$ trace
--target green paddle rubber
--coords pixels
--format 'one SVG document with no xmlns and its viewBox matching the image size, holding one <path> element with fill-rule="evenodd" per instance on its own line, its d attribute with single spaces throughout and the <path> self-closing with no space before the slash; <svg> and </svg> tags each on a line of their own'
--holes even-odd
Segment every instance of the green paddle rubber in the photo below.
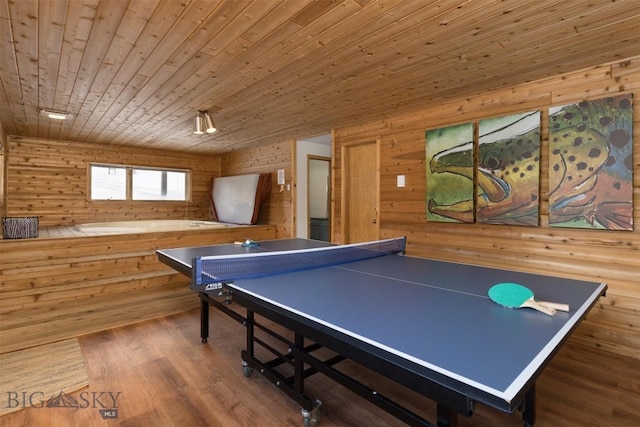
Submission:
<svg viewBox="0 0 640 427">
<path fill-rule="evenodd" d="M 490 288 L 488 294 L 491 300 L 503 306 L 510 308 L 524 308 L 526 307 L 534 309 L 551 316 L 555 315 L 556 309 L 541 304 L 535 300 L 533 292 L 528 287 L 513 283 L 501 283 L 495 285 Z"/>
</svg>

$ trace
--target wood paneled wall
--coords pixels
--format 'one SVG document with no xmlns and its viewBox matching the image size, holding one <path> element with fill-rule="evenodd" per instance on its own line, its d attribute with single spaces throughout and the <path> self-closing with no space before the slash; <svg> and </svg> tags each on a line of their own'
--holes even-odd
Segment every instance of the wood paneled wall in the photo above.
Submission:
<svg viewBox="0 0 640 427">
<path fill-rule="evenodd" d="M 271 225 L 225 229 L 132 234 L 108 236 L 0 240 L 0 353 L 14 350 L 191 309 L 197 306 L 199 300 L 188 288 L 189 280 L 158 261 L 155 252 L 157 248 L 181 247 L 231 242 L 248 238 L 262 240 L 276 238 L 276 227 Z M 26 138 L 10 137 L 7 149 L 7 187 L 6 200 L 7 216 L 39 216 L 41 227 L 100 221 L 136 219 L 196 219 L 209 218 L 209 194 L 212 178 L 221 175 L 219 157 L 187 154 L 157 150 L 146 150 Z M 89 162 L 190 169 L 192 179 L 192 198 L 191 202 L 88 202 L 87 197 L 87 169 Z M 241 162 L 236 166 L 229 166 L 230 172 L 274 172 L 290 162 L 291 154 L 285 143 L 281 155 L 277 147 L 230 157 Z M 282 214 L 281 207 L 291 203 L 283 203 L 274 182 L 276 197 L 272 197 L 266 210 L 261 216 L 261 222 L 291 221 L 291 217 Z M 255 153 L 260 167 L 253 168 L 242 161 L 253 157 Z M 289 226 L 277 227 L 288 231 Z"/>
<path fill-rule="evenodd" d="M 7 143 L 7 136 L 4 128 L 1 122 L 0 124 L 0 152 L 2 152 Z"/>
<path fill-rule="evenodd" d="M 6 173 L 5 175 L 6 167 L 6 160 L 7 156 L 5 154 L 3 149 L 0 149 L 0 217 L 6 216 L 5 193 L 6 195 Z"/>
<path fill-rule="evenodd" d="M 67 225 L 87 222 L 146 219 L 210 219 L 208 200 L 212 177 L 220 175 L 219 157 L 198 155 L 168 151 L 109 146 L 98 146 L 88 143 L 77 143 L 10 136 L 8 145 L 7 184 L 6 202 L 7 216 L 39 216 L 41 226 Z M 120 201 L 88 201 L 88 167 L 91 162 L 187 169 L 191 171 L 191 202 Z"/>
<path fill-rule="evenodd" d="M 0 217 L 4 216 L 6 215 L 5 211 L 6 207 L 5 203 L 6 183 L 5 175 L 6 165 L 5 147 L 7 146 L 7 137 L 4 128 L 1 122 L 0 125 Z"/>
<path fill-rule="evenodd" d="M 380 238 L 407 235 L 409 254 L 453 261 L 576 278 L 608 283 L 609 289 L 578 330 L 573 339 L 620 354 L 640 359 L 640 57 L 618 63 L 604 65 L 578 72 L 489 93 L 485 95 L 441 103 L 427 110 L 416 112 L 354 127 L 336 129 L 334 136 L 334 241 L 341 242 L 340 203 L 345 203 L 340 194 L 342 176 L 340 152 L 343 145 L 371 141 L 380 141 Z M 619 94 L 634 93 L 634 232 L 623 232 L 553 228 L 548 226 L 548 140 L 543 136 L 541 151 L 541 225 L 536 227 L 426 222 L 426 192 L 425 130 L 497 116 L 537 109 L 543 111 L 543 135 L 546 135 L 546 118 L 544 113 L 549 106 Z M 396 175 L 406 175 L 406 188 L 396 188 Z"/>
<path fill-rule="evenodd" d="M 161 248 L 185 247 L 219 243 L 228 243 L 246 238 L 249 232 L 256 240 L 275 238 L 275 226 L 252 226 L 250 232 L 244 227 L 207 230 L 128 234 L 88 237 L 46 238 L 0 241 L 0 353 L 16 350 L 188 310 L 198 307 L 199 299 L 188 287 L 190 279 L 158 261 L 155 251 Z"/>
<path fill-rule="evenodd" d="M 295 186 L 293 166 L 295 161 L 295 140 L 260 147 L 231 152 L 221 156 L 221 175 L 226 176 L 253 173 L 271 173 L 272 185 L 271 194 L 261 209 L 258 224 L 268 224 L 276 226 L 276 238 L 290 238 L 295 236 L 294 190 Z M 277 185 L 277 169 L 285 169 L 285 186 Z"/>
</svg>

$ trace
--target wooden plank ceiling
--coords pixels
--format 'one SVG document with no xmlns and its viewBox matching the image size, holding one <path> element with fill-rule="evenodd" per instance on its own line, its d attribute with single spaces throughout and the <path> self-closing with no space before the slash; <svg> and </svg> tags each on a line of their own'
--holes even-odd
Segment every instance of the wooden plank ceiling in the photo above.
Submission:
<svg viewBox="0 0 640 427">
<path fill-rule="evenodd" d="M 0 56 L 0 121 L 7 134 L 96 143 L 215 153 L 326 133 L 334 127 L 362 123 L 499 88 L 640 55 L 640 0 L 579 0 L 315 0 L 0 0 L 1 51 Z M 193 116 L 198 109 L 210 111 L 219 129 L 216 134 L 196 136 L 192 132 Z M 39 113 L 42 108 L 72 112 L 75 118 L 64 122 L 50 120 Z"/>
</svg>

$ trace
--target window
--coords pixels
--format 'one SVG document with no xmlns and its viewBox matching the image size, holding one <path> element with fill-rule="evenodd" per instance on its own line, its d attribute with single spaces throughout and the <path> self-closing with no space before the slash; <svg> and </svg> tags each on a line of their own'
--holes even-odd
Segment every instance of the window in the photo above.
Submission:
<svg viewBox="0 0 640 427">
<path fill-rule="evenodd" d="M 188 193 L 190 173 L 184 170 L 160 169 L 119 165 L 104 165 L 92 164 L 90 168 L 91 200 L 121 200 L 186 201 L 189 197 Z"/>
<path fill-rule="evenodd" d="M 175 200 L 182 201 L 186 200 L 186 173 L 181 171 L 153 170 L 149 169 L 133 169 L 132 174 L 132 200 Z"/>
<path fill-rule="evenodd" d="M 126 167 L 104 166 L 91 165 L 91 200 L 127 200 Z"/>
</svg>

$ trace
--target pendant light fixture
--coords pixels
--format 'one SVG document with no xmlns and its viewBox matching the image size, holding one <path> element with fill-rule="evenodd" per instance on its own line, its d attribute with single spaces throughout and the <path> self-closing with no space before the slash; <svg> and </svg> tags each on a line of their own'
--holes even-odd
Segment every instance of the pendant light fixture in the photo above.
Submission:
<svg viewBox="0 0 640 427">
<path fill-rule="evenodd" d="M 204 113 L 205 131 L 208 133 L 215 133 L 217 129 L 211 117 L 207 112 Z"/>
<path fill-rule="evenodd" d="M 213 121 L 213 120 L 207 111 L 198 110 L 194 118 L 193 129 L 193 133 L 199 135 L 206 133 L 213 133 L 217 130 Z"/>
<path fill-rule="evenodd" d="M 204 119 L 203 115 L 199 110 L 194 118 L 193 127 L 193 133 L 199 135 L 203 134 L 204 132 Z"/>
</svg>

